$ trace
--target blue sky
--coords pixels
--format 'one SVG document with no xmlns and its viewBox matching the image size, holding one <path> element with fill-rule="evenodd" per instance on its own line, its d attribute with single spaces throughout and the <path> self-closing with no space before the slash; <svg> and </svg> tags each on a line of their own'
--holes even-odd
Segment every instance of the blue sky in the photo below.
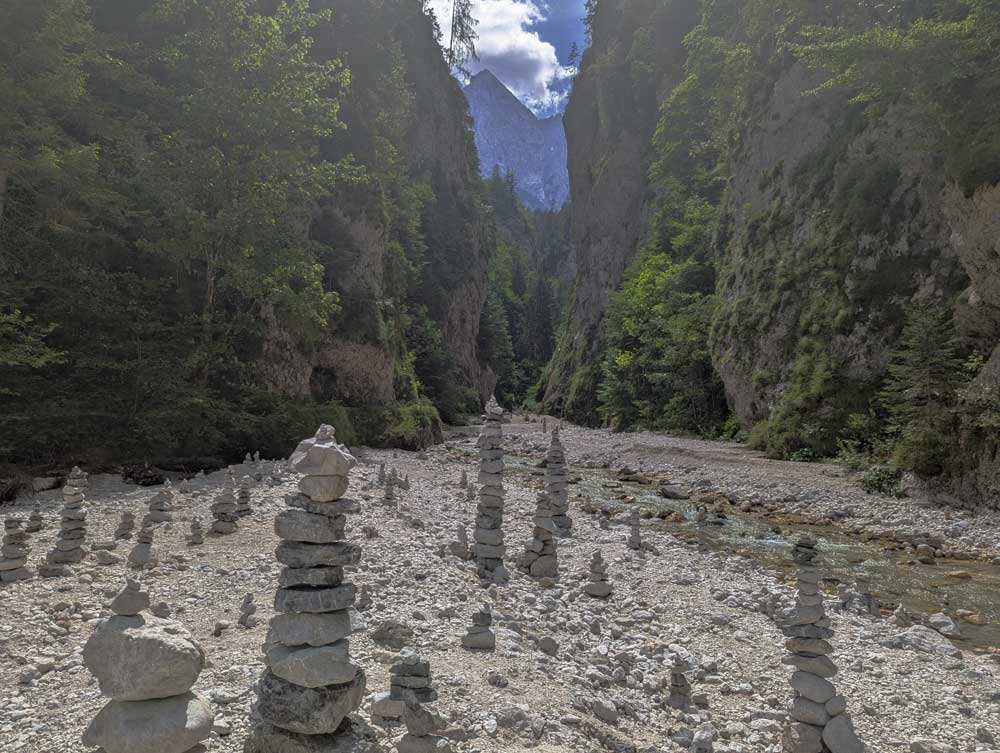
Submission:
<svg viewBox="0 0 1000 753">
<path fill-rule="evenodd" d="M 582 49 L 585 42 L 585 32 L 582 20 L 585 0 L 473 0 L 473 11 L 477 21 L 479 63 L 472 61 L 468 67 L 472 73 L 488 68 L 530 108 L 541 116 L 552 115 L 563 110 L 574 70 L 567 65 L 573 41 Z M 451 0 L 429 0 L 428 5 L 434 10 L 446 41 L 450 31 Z"/>
</svg>

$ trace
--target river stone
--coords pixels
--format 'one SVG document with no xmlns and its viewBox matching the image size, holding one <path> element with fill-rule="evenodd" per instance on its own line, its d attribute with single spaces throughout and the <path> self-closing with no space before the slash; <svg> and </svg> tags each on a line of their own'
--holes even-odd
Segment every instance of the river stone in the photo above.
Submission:
<svg viewBox="0 0 1000 753">
<path fill-rule="evenodd" d="M 328 645 L 347 637 L 357 630 L 363 629 L 364 624 L 359 614 L 353 610 L 342 610 L 328 613 L 288 613 L 275 615 L 270 622 L 266 642 L 271 643 L 279 643 L 289 646 L 300 646 L 304 645 L 319 646 Z"/>
<path fill-rule="evenodd" d="M 407 732 L 398 742 L 396 747 L 397 753 L 451 753 L 452 749 L 450 743 L 446 738 L 438 736 L 425 736 L 421 737 Z"/>
<path fill-rule="evenodd" d="M 279 644 L 269 644 L 265 650 L 268 666 L 273 674 L 285 680 L 307 688 L 313 688 L 346 683 L 353 679 L 358 670 L 357 666 L 350 663 L 349 648 L 349 640 L 343 639 L 332 644 L 319 646 L 291 647 Z"/>
<path fill-rule="evenodd" d="M 354 584 L 345 584 L 331 588 L 319 588 L 301 587 L 280 589 L 276 592 L 274 606 L 276 612 L 319 613 L 332 612 L 346 609 L 354 604 L 356 591 Z"/>
<path fill-rule="evenodd" d="M 114 616 L 99 624 L 86 643 L 83 650 L 83 663 L 98 680 L 102 694 L 118 701 L 135 701 L 164 698 L 185 693 L 190 690 L 204 666 L 205 656 L 201 648 L 179 622 L 146 615 Z"/>
<path fill-rule="evenodd" d="M 335 734 L 306 735 L 294 733 L 269 724 L 257 724 L 249 735 L 243 747 L 243 753 L 379 753 L 382 749 L 372 742 L 353 734 L 349 724 L 345 723 L 344 727 Z"/>
<path fill-rule="evenodd" d="M 825 703 L 825 708 L 831 717 L 840 715 L 847 710 L 847 702 L 845 697 L 841 695 L 836 695 Z"/>
<path fill-rule="evenodd" d="M 927 653 L 944 655 L 957 658 L 961 658 L 961 651 L 946 638 L 935 631 L 922 625 L 915 625 L 882 643 L 886 647 L 898 649 L 909 649 Z"/>
<path fill-rule="evenodd" d="M 343 498 L 330 502 L 316 502 L 301 494 L 287 495 L 284 502 L 290 507 L 301 509 L 313 514 L 331 516 L 329 517 L 359 513 L 361 508 L 359 501 Z"/>
<path fill-rule="evenodd" d="M 357 463 L 356 459 L 344 448 L 336 443 L 332 436 L 328 439 L 319 436 L 301 441 L 289 459 L 289 464 L 293 470 L 306 476 L 314 475 L 323 476 L 347 476 L 350 470 L 354 468 Z M 321 433 L 324 427 L 320 428 Z"/>
<path fill-rule="evenodd" d="M 359 563 L 361 556 L 361 548 L 355 544 L 344 542 L 325 544 L 310 544 L 293 541 L 284 541 L 275 549 L 275 556 L 281 564 L 294 568 L 307 568 L 321 566 L 351 566 Z"/>
<path fill-rule="evenodd" d="M 797 671 L 792 674 L 791 683 L 794 690 L 804 697 L 816 703 L 825 703 L 836 695 L 835 687 L 828 681 L 816 675 L 801 671 Z"/>
<path fill-rule="evenodd" d="M 790 706 L 789 713 L 792 718 L 797 721 L 812 725 L 823 726 L 829 721 L 830 717 L 823 704 L 816 703 L 800 696 L 795 698 Z"/>
<path fill-rule="evenodd" d="M 924 738 L 916 738 L 911 742 L 910 747 L 911 753 L 959 753 L 957 749 L 950 745 Z"/>
<path fill-rule="evenodd" d="M 315 502 L 329 502 L 342 498 L 346 492 L 350 481 L 346 475 L 310 475 L 302 478 L 298 484 L 299 491 Z"/>
<path fill-rule="evenodd" d="M 864 753 L 865 749 L 855 732 L 853 725 L 848 715 L 844 714 L 835 717 L 824 727 L 822 737 L 823 741 L 832 753 Z"/>
<path fill-rule="evenodd" d="M 214 719 L 212 708 L 204 698 L 195 693 L 188 692 L 163 699 L 126 702 L 110 701 L 98 714 L 83 734 L 82 741 L 88 748 L 99 747 L 107 753 L 184 753 L 209 737 Z"/>
<path fill-rule="evenodd" d="M 269 671 L 264 672 L 258 683 L 258 699 L 254 709 L 265 722 L 290 731 L 305 734 L 329 734 L 335 732 L 347 716 L 358 708 L 363 698 L 366 685 L 366 675 L 360 667 L 353 680 L 345 684 L 315 688 L 307 688 L 285 681 Z"/>
<path fill-rule="evenodd" d="M 283 568 L 279 574 L 279 588 L 287 588 L 297 586 L 316 586 L 327 587 L 338 586 L 343 583 L 343 567 L 316 567 L 314 568 Z"/>
<path fill-rule="evenodd" d="M 820 677 L 831 677 L 835 676 L 837 671 L 836 667 L 833 663 L 827 656 L 809 657 L 792 654 L 782 657 L 782 663 L 793 666 L 802 671 L 816 675 Z"/>
<path fill-rule="evenodd" d="M 320 544 L 336 542 L 344 538 L 346 516 L 329 516 L 310 513 L 303 510 L 285 510 L 276 516 L 274 524 L 275 533 L 281 539 Z"/>
<path fill-rule="evenodd" d="M 817 655 L 824 655 L 832 653 L 832 646 L 825 640 L 810 638 L 791 638 L 785 642 L 786 649 L 793 653 L 807 653 Z"/>
<path fill-rule="evenodd" d="M 782 750 L 797 753 L 822 753 L 823 748 L 822 739 L 822 729 L 808 724 L 795 722 L 788 726 L 784 732 Z"/>
</svg>

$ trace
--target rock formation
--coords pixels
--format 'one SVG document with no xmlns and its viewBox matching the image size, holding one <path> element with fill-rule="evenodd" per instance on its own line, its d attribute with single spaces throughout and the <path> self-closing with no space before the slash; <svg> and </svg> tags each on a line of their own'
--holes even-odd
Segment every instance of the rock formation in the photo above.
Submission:
<svg viewBox="0 0 1000 753">
<path fill-rule="evenodd" d="M 256 615 L 257 607 L 254 601 L 254 595 L 248 592 L 244 597 L 239 608 L 240 612 L 240 616 L 237 623 L 244 628 L 251 629 L 257 625 L 257 619 Z"/>
<path fill-rule="evenodd" d="M 785 646 L 789 653 L 782 661 L 796 669 L 790 680 L 796 694 L 789 708 L 790 723 L 782 737 L 783 753 L 862 753 L 865 746 L 858 740 L 846 708 L 846 699 L 838 694 L 831 680 L 838 670 L 829 657 L 832 647 L 828 641 L 833 635 L 824 607 L 823 596 L 819 588 L 820 574 L 814 562 L 816 555 L 814 539 L 804 535 L 796 543 L 793 550 L 793 559 L 797 566 L 797 595 L 795 609 L 791 610 L 783 632 L 787 639 Z"/>
<path fill-rule="evenodd" d="M 233 474 L 228 472 L 223 490 L 216 498 L 210 509 L 214 519 L 211 528 L 212 532 L 219 535 L 231 534 L 237 530 L 237 505 L 234 490 L 235 485 Z"/>
<path fill-rule="evenodd" d="M 277 751 L 349 751 L 355 741 L 346 718 L 360 706 L 367 685 L 365 671 L 350 662 L 348 639 L 354 629 L 351 607 L 355 600 L 355 585 L 344 582 L 344 568 L 360 562 L 360 546 L 344 541 L 346 514 L 359 511 L 356 501 L 341 498 L 348 485 L 348 472 L 357 464 L 353 456 L 335 441 L 334 428 L 323 424 L 314 437 L 301 442 L 289 460 L 293 469 L 303 475 L 298 484 L 300 493 L 286 497 L 288 508 L 275 518 L 275 531 L 281 540 L 275 555 L 283 566 L 275 599 L 275 616 L 271 621 L 264 649 L 267 668 L 257 684 L 254 712 L 257 723 L 245 745 L 244 753 L 273 753 Z"/>
<path fill-rule="evenodd" d="M 204 544 L 204 534 L 201 519 L 197 516 L 192 518 L 190 525 L 190 531 L 186 541 L 189 546 L 196 546 Z"/>
<path fill-rule="evenodd" d="M 691 706 L 692 689 L 685 673 L 687 666 L 680 654 L 674 654 L 670 674 L 670 686 L 666 705 L 674 709 L 683 710 Z"/>
<path fill-rule="evenodd" d="M 31 574 L 26 565 L 29 552 L 29 548 L 27 544 L 28 534 L 23 528 L 23 519 L 10 516 L 4 520 L 4 534 L 0 551 L 0 582 L 9 583 L 29 578 Z"/>
<path fill-rule="evenodd" d="M 44 527 L 44 519 L 39 507 L 35 506 L 29 515 L 27 523 L 25 527 L 25 532 L 29 534 L 40 532 Z"/>
<path fill-rule="evenodd" d="M 496 643 L 495 634 L 491 628 L 493 619 L 490 608 L 487 603 L 481 610 L 473 615 L 472 624 L 467 630 L 461 641 L 462 646 L 469 649 L 490 650 L 495 649 Z"/>
<path fill-rule="evenodd" d="M 237 495 L 237 501 L 235 511 L 236 517 L 244 517 L 248 516 L 253 512 L 250 504 L 251 494 L 251 478 L 245 474 L 240 480 Z"/>
<path fill-rule="evenodd" d="M 172 510 L 172 490 L 168 487 L 157 492 L 152 498 L 148 504 L 147 512 L 140 523 L 142 527 L 173 521 Z"/>
<path fill-rule="evenodd" d="M 636 551 L 642 550 L 643 546 L 641 535 L 641 528 L 639 511 L 637 507 L 630 512 L 628 520 L 629 524 L 630 532 L 626 543 L 629 549 Z"/>
<path fill-rule="evenodd" d="M 158 561 L 157 554 L 153 546 L 155 527 L 151 522 L 141 527 L 136 539 L 137 543 L 128 555 L 128 566 L 133 569 L 148 569 L 156 566 Z"/>
<path fill-rule="evenodd" d="M 528 545 L 526 551 L 517 562 L 520 570 L 534 577 L 554 578 L 558 576 L 557 548 L 555 534 L 557 529 L 553 519 L 554 506 L 549 495 L 543 492 L 538 495 L 536 511 L 533 521 L 534 529 L 533 539 Z"/>
<path fill-rule="evenodd" d="M 68 573 L 67 565 L 79 563 L 84 557 L 83 545 L 86 533 L 86 510 L 84 506 L 85 491 L 87 487 L 87 474 L 78 467 L 74 467 L 62 489 L 63 501 L 60 529 L 54 548 L 48 552 L 45 564 L 39 568 L 39 574 L 44 577 L 57 577 Z"/>
<path fill-rule="evenodd" d="M 402 720 L 408 732 L 397 743 L 397 753 L 450 753 L 452 749 L 447 739 L 435 734 L 445 727 L 444 720 L 422 706 L 437 699 L 437 693 L 432 686 L 432 678 L 429 663 L 411 650 L 404 649 L 400 654 L 400 661 L 391 667 L 391 684 L 390 699 L 403 701 Z"/>
<path fill-rule="evenodd" d="M 83 733 L 83 745 L 99 748 L 106 753 L 180 753 L 202 751 L 201 742 L 210 736 L 214 719 L 212 707 L 202 696 L 191 691 L 204 665 L 205 653 L 180 623 L 141 613 L 149 607 L 149 598 L 137 581 L 127 578 L 127 585 L 111 604 L 113 616 L 100 622 L 84 646 L 83 663 L 98 680 L 102 694 L 111 698 Z"/>
<path fill-rule="evenodd" d="M 505 551 L 503 528 L 504 490 L 502 484 L 503 465 L 502 410 L 495 398 L 491 398 L 486 408 L 485 419 L 478 442 L 480 457 L 480 468 L 478 480 L 480 485 L 479 500 L 474 538 L 474 552 L 477 564 L 477 572 L 482 583 L 502 582 L 507 576 L 503 563 Z"/>
<path fill-rule="evenodd" d="M 588 595 L 597 598 L 608 598 L 612 592 L 612 588 L 607 575 L 607 568 L 600 550 L 596 550 L 593 555 L 590 564 L 590 570 L 588 576 L 588 582 L 584 587 L 584 592 Z"/>
<path fill-rule="evenodd" d="M 134 513 L 130 510 L 125 510 L 122 514 L 119 524 L 114 534 L 115 540 L 131 540 L 135 526 L 135 518 Z"/>
<path fill-rule="evenodd" d="M 552 501 L 553 509 L 553 520 L 559 532 L 563 535 L 567 535 L 571 532 L 572 522 L 569 516 L 568 489 L 568 481 L 565 457 L 565 452 L 560 440 L 558 427 L 552 431 L 550 445 L 546 457 L 546 489 Z"/>
</svg>

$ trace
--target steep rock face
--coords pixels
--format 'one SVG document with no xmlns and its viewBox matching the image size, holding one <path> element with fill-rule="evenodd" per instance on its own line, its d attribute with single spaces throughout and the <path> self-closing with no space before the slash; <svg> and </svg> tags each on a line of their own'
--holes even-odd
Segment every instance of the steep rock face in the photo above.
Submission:
<svg viewBox="0 0 1000 753">
<path fill-rule="evenodd" d="M 498 168 L 502 176 L 513 171 L 517 194 L 527 207 L 544 210 L 561 208 L 569 198 L 566 140 L 561 115 L 540 120 L 522 103 L 488 69 L 474 75 L 464 90 L 474 123 L 475 137 L 483 177 L 488 177 Z"/>
</svg>

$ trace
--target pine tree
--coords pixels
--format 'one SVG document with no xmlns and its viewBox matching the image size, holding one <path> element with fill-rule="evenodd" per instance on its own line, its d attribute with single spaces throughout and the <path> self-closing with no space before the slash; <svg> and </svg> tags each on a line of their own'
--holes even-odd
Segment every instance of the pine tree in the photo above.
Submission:
<svg viewBox="0 0 1000 753">
<path fill-rule="evenodd" d="M 478 60 L 475 44 L 478 36 L 475 30 L 478 22 L 472 15 L 472 0 L 453 0 L 452 22 L 449 47 L 447 53 L 448 64 L 454 69 L 464 73 L 468 72 L 464 65 L 470 60 Z"/>
</svg>

